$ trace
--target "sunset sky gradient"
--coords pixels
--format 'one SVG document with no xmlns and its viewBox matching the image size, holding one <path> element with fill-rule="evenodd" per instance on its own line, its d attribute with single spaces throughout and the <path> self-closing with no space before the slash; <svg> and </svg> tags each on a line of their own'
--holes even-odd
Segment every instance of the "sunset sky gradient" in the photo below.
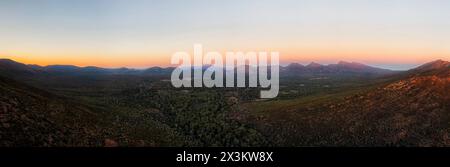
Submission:
<svg viewBox="0 0 450 167">
<path fill-rule="evenodd" d="M 392 69 L 407 69 L 423 63 L 437 59 L 450 60 L 450 1 L 446 0 L 219 0 L 63 0 L 0 0 L 0 58 L 8 58 L 25 63 L 42 65 L 57 64 L 69 64 L 83 66 L 120 67 L 124 66 L 139 68 L 154 66 L 170 66 L 170 58 L 175 51 L 192 51 L 193 43 L 201 43 L 206 51 L 280 51 L 281 63 L 286 64 L 291 62 L 306 63 L 313 61 L 326 64 L 342 60 L 359 62 Z"/>
</svg>

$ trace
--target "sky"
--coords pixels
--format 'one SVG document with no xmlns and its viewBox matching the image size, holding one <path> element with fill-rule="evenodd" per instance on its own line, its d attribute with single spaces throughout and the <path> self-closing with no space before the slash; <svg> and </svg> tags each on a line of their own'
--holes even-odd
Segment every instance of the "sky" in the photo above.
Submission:
<svg viewBox="0 0 450 167">
<path fill-rule="evenodd" d="M 341 60 L 363 63 L 380 67 L 395 69 L 407 69 L 437 59 L 450 60 L 450 1 L 445 0 L 263 0 L 0 0 L 0 58 L 7 58 L 29 64 L 47 65 L 54 64 L 69 64 L 81 66 L 130 67 L 140 68 L 152 66 L 171 66 L 170 59 L 175 52 L 180 51 L 192 52 L 194 43 L 202 44 L 205 51 L 217 51 L 221 53 L 228 51 L 280 51 L 281 64 L 287 64 L 293 62 L 306 64 L 312 61 L 325 64 L 334 63 Z"/>
</svg>

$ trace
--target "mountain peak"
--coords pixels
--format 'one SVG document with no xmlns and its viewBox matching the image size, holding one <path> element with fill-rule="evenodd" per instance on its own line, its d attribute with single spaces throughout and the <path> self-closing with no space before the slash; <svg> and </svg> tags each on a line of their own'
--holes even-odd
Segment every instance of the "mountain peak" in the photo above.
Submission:
<svg viewBox="0 0 450 167">
<path fill-rule="evenodd" d="M 352 64 L 352 63 L 344 61 L 340 61 L 339 60 L 338 65 L 345 65 Z"/>
<path fill-rule="evenodd" d="M 0 59 L 0 73 L 9 73 L 13 75 L 13 73 L 18 74 L 18 73 L 23 74 L 31 74 L 35 72 L 32 68 L 26 65 L 15 61 L 10 59 Z"/>
<path fill-rule="evenodd" d="M 449 68 L 450 66 L 450 62 L 439 59 L 440 60 L 437 60 L 427 63 L 416 68 L 414 69 L 417 70 L 423 71 L 434 70 L 438 69 Z"/>
<path fill-rule="evenodd" d="M 305 67 L 313 67 L 313 68 L 317 67 L 321 67 L 324 66 L 318 63 L 312 62 Z"/>
<path fill-rule="evenodd" d="M 12 66 L 25 66 L 25 64 L 20 63 L 10 59 L 0 59 L 0 65 L 7 66 L 5 65 Z"/>
<path fill-rule="evenodd" d="M 340 61 L 339 61 L 337 65 L 340 66 L 344 66 L 344 67 L 361 69 L 364 68 L 369 68 L 369 66 L 361 63 L 352 62 Z"/>
<path fill-rule="evenodd" d="M 297 63 L 292 63 L 287 66 L 288 67 L 293 68 L 300 67 L 304 67 L 304 65 Z"/>
<path fill-rule="evenodd" d="M 16 63 L 18 63 L 10 59 L 0 58 L 0 62 L 7 62 L 14 63 L 12 62 Z"/>
<path fill-rule="evenodd" d="M 439 59 L 437 60 L 429 63 L 434 65 L 437 66 L 446 67 L 450 66 L 450 62 L 449 61 L 445 61 L 441 59 Z"/>
</svg>

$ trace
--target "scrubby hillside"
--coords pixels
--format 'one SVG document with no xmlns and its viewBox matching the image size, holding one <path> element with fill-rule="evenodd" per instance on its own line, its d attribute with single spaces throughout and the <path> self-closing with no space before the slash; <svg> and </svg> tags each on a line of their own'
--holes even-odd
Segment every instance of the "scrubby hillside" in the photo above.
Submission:
<svg viewBox="0 0 450 167">
<path fill-rule="evenodd" d="M 440 60 L 423 65 L 400 76 L 398 80 L 381 85 L 375 88 L 369 88 L 353 95 L 347 95 L 342 98 L 335 96 L 306 99 L 285 109 L 273 110 L 265 110 L 252 113 L 252 108 L 248 109 L 251 114 L 250 119 L 276 143 L 283 146 L 387 146 L 391 145 L 400 146 L 450 146 L 450 63 Z"/>
<path fill-rule="evenodd" d="M 71 146 L 98 145 L 102 144 L 99 135 L 100 133 L 98 128 L 95 124 L 97 123 L 96 114 L 91 112 L 89 109 L 81 105 L 72 104 L 60 98 L 43 91 L 36 89 L 2 77 L 0 77 L 0 141 L 0 146 Z"/>
</svg>

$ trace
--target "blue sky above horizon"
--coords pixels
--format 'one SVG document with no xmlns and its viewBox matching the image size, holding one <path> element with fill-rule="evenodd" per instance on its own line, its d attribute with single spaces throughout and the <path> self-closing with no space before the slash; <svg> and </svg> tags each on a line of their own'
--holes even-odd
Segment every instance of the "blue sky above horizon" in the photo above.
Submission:
<svg viewBox="0 0 450 167">
<path fill-rule="evenodd" d="M 47 65 L 52 64 L 72 64 L 82 66 L 123 67 L 170 66 L 170 56 L 177 51 L 191 51 L 194 43 L 200 43 L 204 45 L 205 50 L 218 51 L 280 51 L 283 64 L 297 62 L 305 64 L 313 61 L 325 64 L 335 63 L 340 60 L 358 62 L 391 69 L 407 69 L 435 59 L 450 60 L 450 1 L 446 0 L 271 0 L 102 0 L 1 0 L 0 5 L 0 57 L 9 58 L 31 64 Z"/>
</svg>

